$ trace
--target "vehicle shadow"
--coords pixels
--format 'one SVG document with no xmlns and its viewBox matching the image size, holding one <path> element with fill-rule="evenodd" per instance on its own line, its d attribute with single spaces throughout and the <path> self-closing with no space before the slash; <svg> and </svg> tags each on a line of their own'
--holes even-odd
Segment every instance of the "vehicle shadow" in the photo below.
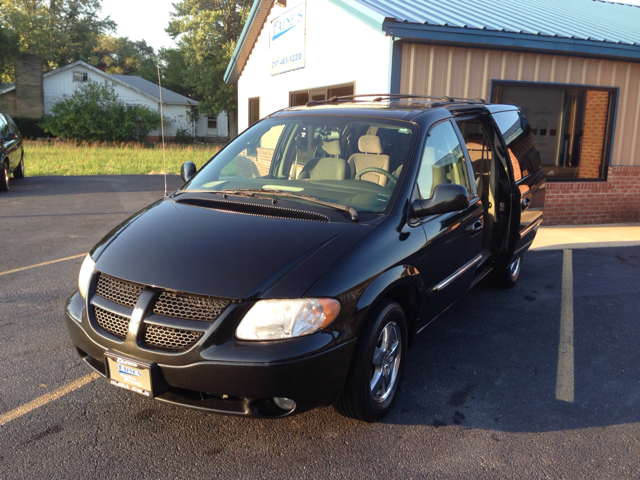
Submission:
<svg viewBox="0 0 640 480">
<path fill-rule="evenodd" d="M 563 251 L 559 250 L 527 253 L 520 281 L 512 290 L 501 290 L 486 279 L 421 333 L 410 350 L 400 394 L 394 409 L 384 421 L 393 424 L 461 425 L 471 428 L 534 432 L 584 428 L 640 421 L 640 331 L 637 320 L 640 309 L 640 284 L 637 277 L 640 265 L 640 247 L 573 250 L 574 401 L 557 400 L 556 396 L 560 335 Z"/>
</svg>

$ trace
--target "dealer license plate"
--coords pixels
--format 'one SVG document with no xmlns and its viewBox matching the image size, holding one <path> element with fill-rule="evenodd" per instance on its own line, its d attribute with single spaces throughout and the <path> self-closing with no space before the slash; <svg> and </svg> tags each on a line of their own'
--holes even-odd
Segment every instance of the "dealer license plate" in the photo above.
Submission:
<svg viewBox="0 0 640 480">
<path fill-rule="evenodd" d="M 142 363 L 136 360 L 120 356 L 113 353 L 109 352 L 105 354 L 108 365 L 108 382 L 112 385 L 149 397 L 153 397 L 151 369 L 151 365 Z"/>
</svg>

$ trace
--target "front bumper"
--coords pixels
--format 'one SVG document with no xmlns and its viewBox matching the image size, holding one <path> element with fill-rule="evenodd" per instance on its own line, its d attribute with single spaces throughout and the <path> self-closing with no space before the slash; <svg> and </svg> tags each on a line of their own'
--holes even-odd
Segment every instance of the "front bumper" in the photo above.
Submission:
<svg viewBox="0 0 640 480">
<path fill-rule="evenodd" d="M 110 351 L 132 358 L 156 364 L 160 380 L 166 388 L 165 392 L 155 397 L 157 400 L 215 413 L 254 417 L 280 417 L 309 410 L 313 408 L 334 403 L 339 396 L 346 379 L 356 339 L 338 345 L 332 333 L 319 333 L 294 339 L 271 342 L 242 342 L 232 338 L 221 344 L 210 344 L 207 334 L 188 352 L 180 354 L 153 353 L 130 344 L 116 344 L 107 338 L 101 337 L 91 326 L 87 316 L 85 302 L 77 291 L 68 299 L 65 310 L 65 318 L 71 339 L 83 360 L 101 375 L 105 376 L 105 352 Z M 296 401 L 296 408 L 291 412 L 280 409 L 273 401 L 273 397 L 284 397 Z"/>
</svg>

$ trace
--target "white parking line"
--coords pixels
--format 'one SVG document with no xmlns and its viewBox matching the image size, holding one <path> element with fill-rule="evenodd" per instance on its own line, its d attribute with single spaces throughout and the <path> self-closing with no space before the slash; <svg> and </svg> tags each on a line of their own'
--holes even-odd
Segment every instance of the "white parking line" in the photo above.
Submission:
<svg viewBox="0 0 640 480">
<path fill-rule="evenodd" d="M 556 395 L 556 399 L 568 402 L 574 402 L 574 329 L 573 306 L 573 282 L 572 259 L 572 250 L 564 250 L 563 260 L 562 281 L 561 314 L 559 352 L 557 372 Z"/>
<path fill-rule="evenodd" d="M 4 272 L 0 272 L 0 276 L 9 274 L 14 273 L 25 270 L 42 266 L 73 259 L 86 256 L 87 253 L 77 255 L 63 258 L 37 264 L 10 270 Z"/>
<path fill-rule="evenodd" d="M 100 375 L 94 372 L 78 379 L 54 391 L 41 396 L 0 416 L 0 427 L 11 421 L 22 416 L 67 394 L 100 377 Z"/>
</svg>

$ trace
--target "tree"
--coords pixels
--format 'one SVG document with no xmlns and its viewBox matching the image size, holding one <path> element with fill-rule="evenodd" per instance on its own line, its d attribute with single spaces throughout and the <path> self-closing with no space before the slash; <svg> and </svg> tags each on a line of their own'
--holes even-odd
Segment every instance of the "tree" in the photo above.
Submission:
<svg viewBox="0 0 640 480">
<path fill-rule="evenodd" d="M 14 47 L 20 52 L 38 54 L 42 56 L 45 71 L 52 70 L 78 60 L 89 61 L 100 35 L 115 30 L 116 25 L 111 19 L 99 19 L 100 0 L 0 0 L 0 22 L 10 33 Z M 14 64 L 12 59 L 9 63 Z"/>
<path fill-rule="evenodd" d="M 13 76 L 14 62 L 15 56 L 17 53 L 17 42 L 14 33 L 0 23 L 0 83 L 8 83 Z"/>
<path fill-rule="evenodd" d="M 105 35 L 100 35 L 97 40 L 97 44 L 93 51 L 91 62 L 93 65 L 97 65 L 101 62 L 106 65 L 106 73 L 111 74 L 137 75 L 157 84 L 158 80 L 156 67 L 157 59 L 153 47 L 149 46 L 144 40 L 136 41 L 132 41 L 125 37 L 116 37 Z"/>
<path fill-rule="evenodd" d="M 158 60 L 161 70 L 162 86 L 168 89 L 185 96 L 200 101 L 202 98 L 195 90 L 193 86 L 185 78 L 190 67 L 187 66 L 185 56 L 183 50 L 178 48 L 161 48 L 158 53 Z M 157 73 L 156 75 L 156 84 L 157 82 Z"/>
<path fill-rule="evenodd" d="M 91 81 L 79 85 L 71 97 L 52 105 L 51 114 L 46 116 L 42 125 L 45 131 L 62 138 L 91 141 L 118 141 L 141 140 L 151 131 L 159 128 L 161 118 L 158 112 L 139 105 L 126 105 L 120 101 L 113 86 L 108 82 Z"/>
<path fill-rule="evenodd" d="M 231 135 L 237 134 L 237 90 L 235 85 L 225 84 L 223 77 L 238 40 L 252 4 L 252 0 L 183 0 L 174 4 L 175 12 L 171 14 L 172 19 L 166 31 L 177 41 L 184 54 L 186 64 L 185 79 L 193 87 L 196 94 L 202 98 L 200 108 L 210 116 L 215 116 L 222 111 L 228 112 Z"/>
</svg>

